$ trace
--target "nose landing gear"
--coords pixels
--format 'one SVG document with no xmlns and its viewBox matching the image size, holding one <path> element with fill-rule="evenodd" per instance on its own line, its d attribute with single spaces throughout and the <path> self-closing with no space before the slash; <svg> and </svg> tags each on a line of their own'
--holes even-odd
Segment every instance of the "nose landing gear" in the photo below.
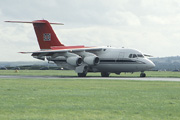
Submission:
<svg viewBox="0 0 180 120">
<path fill-rule="evenodd" d="M 141 72 L 140 77 L 146 77 L 146 74 L 143 72 Z"/>
</svg>

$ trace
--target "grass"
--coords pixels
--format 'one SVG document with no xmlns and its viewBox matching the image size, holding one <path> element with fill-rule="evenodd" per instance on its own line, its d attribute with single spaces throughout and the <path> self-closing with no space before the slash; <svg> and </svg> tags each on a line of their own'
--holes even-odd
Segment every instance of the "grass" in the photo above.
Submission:
<svg viewBox="0 0 180 120">
<path fill-rule="evenodd" d="M 18 74 L 17 72 L 16 74 L 15 70 L 0 70 L 0 75 L 22 75 L 39 76 L 77 76 L 77 75 L 74 71 L 68 70 L 19 70 Z M 147 71 L 145 72 L 147 77 L 173 77 L 180 78 L 180 72 L 163 71 Z M 113 74 L 113 73 L 109 76 L 114 77 L 139 77 L 140 73 L 141 72 L 138 72 L 134 73 L 122 73 L 119 75 Z M 100 73 L 88 73 L 87 76 L 99 76 L 97 77 L 101 76 Z"/>
<path fill-rule="evenodd" d="M 60 75 L 67 76 L 77 76 L 77 75 L 74 71 L 70 70 L 20 70 L 17 72 L 14 70 L 0 70 L 0 75 L 23 75 L 38 76 L 62 76 Z"/>
<path fill-rule="evenodd" d="M 8 79 L 0 78 L 0 119 L 3 120 L 133 120 L 153 120 L 151 119 L 160 120 L 179 120 L 180 118 L 180 82 L 168 82 L 128 81 L 106 80 L 90 80 L 68 79 L 64 80 L 52 79 Z"/>
<path fill-rule="evenodd" d="M 180 120 L 180 82 L 144 81 L 102 80 L 104 79 L 98 80 L 78 79 L 78 76 L 77 79 L 22 79 L 4 78 L 0 78 L 0 120 L 69 120 L 133 120 L 153 120 L 151 119 L 160 120 Z M 41 71 L 35 70 L 21 70 L 17 73 L 12 70 L 0 70 L 0 75 L 17 75 L 40 76 L 77 76 L 75 72 L 73 71 L 45 70 Z M 180 72 L 156 72 L 148 71 L 146 73 L 148 77 L 180 77 Z M 118 77 L 139 77 L 139 73 L 132 74 L 128 73 L 123 73 Z M 89 73 L 88 76 L 100 76 L 100 73 Z M 116 77 L 119 75 L 112 74 L 111 77 Z"/>
</svg>

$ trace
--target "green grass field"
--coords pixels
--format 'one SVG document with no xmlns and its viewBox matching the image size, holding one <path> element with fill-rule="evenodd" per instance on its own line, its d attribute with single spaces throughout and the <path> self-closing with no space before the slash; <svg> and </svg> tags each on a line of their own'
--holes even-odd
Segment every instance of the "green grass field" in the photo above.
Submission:
<svg viewBox="0 0 180 120">
<path fill-rule="evenodd" d="M 16 74 L 15 70 L 0 70 L 0 75 L 24 75 L 41 76 L 77 76 L 77 75 L 74 71 L 70 70 L 19 70 L 18 74 L 17 72 Z M 180 78 L 180 72 L 163 71 L 157 72 L 159 71 L 147 71 L 145 72 L 147 77 L 173 77 Z M 141 72 L 134 72 L 136 73 L 131 74 L 133 73 L 121 73 L 120 75 L 112 74 L 111 73 L 110 77 L 139 77 L 140 73 Z M 87 76 L 101 76 L 100 73 L 88 73 Z"/>
<path fill-rule="evenodd" d="M 180 82 L 146 81 L 105 80 L 72 79 L 10 79 L 0 78 L 0 120 L 154 120 L 180 120 Z M 75 76 L 77 75 L 71 71 L 62 73 L 58 71 L 21 71 L 18 73 L 14 73 L 14 71 L 7 71 L 12 75 L 37 75 L 64 76 L 68 75 Z M 0 70 L 2 76 L 7 72 L 3 73 Z M 97 76 L 100 74 L 96 73 L 95 75 Z"/>
</svg>

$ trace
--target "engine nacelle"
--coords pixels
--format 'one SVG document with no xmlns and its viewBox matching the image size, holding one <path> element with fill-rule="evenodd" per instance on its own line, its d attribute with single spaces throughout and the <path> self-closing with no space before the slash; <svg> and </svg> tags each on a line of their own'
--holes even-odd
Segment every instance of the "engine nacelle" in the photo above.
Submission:
<svg viewBox="0 0 180 120">
<path fill-rule="evenodd" d="M 84 58 L 84 62 L 88 64 L 89 65 L 95 65 L 99 64 L 100 60 L 99 57 L 95 56 L 88 56 Z"/>
<path fill-rule="evenodd" d="M 67 63 L 74 66 L 80 66 L 82 63 L 82 58 L 77 56 L 71 56 L 73 57 L 68 57 L 66 60 Z"/>
<path fill-rule="evenodd" d="M 66 62 L 66 58 L 63 56 L 59 56 L 54 58 L 50 56 L 46 56 L 46 59 L 49 61 L 53 61 Z"/>
<path fill-rule="evenodd" d="M 37 57 L 39 56 L 32 56 L 35 58 L 41 60 L 45 60 L 45 56 Z"/>
</svg>

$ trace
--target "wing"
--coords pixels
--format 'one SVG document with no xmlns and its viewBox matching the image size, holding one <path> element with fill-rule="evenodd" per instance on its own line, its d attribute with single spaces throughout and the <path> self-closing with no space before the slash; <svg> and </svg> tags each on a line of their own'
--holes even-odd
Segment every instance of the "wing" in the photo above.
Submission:
<svg viewBox="0 0 180 120">
<path fill-rule="evenodd" d="M 44 50 L 32 52 L 19 52 L 25 54 L 31 53 L 33 57 L 41 60 L 45 60 L 45 56 L 50 56 L 51 59 L 49 60 L 52 60 L 60 56 L 63 56 L 68 59 L 68 58 L 72 57 L 77 58 L 82 58 L 85 60 L 87 59 L 84 59 L 86 57 L 91 57 L 92 60 L 90 61 L 93 62 L 93 59 L 97 59 L 97 52 L 101 51 L 104 48 L 102 47 L 83 47 L 85 48 L 81 48 L 67 49 L 62 49 L 48 50 Z M 89 63 L 92 64 L 94 63 Z"/>
</svg>

